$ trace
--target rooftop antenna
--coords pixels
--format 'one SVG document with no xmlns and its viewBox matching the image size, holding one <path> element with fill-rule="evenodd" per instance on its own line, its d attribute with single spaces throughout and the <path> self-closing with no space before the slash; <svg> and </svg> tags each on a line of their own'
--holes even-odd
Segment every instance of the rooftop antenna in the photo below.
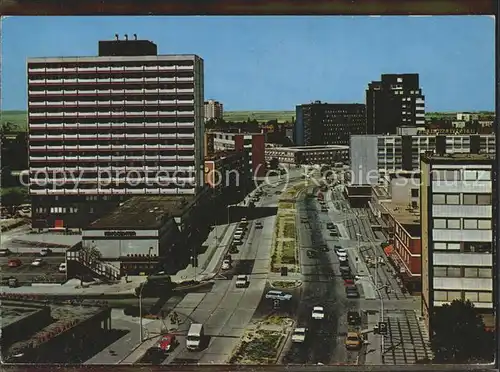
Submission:
<svg viewBox="0 0 500 372">
<path fill-rule="evenodd" d="M 123 35 L 125 36 L 125 40 L 129 41 L 128 40 L 128 35 L 127 34 Z"/>
<path fill-rule="evenodd" d="M 137 40 L 137 34 L 134 33 L 133 36 L 134 36 L 134 40 Z"/>
<path fill-rule="evenodd" d="M 119 35 L 117 34 L 115 34 L 115 39 L 118 40 L 119 40 Z"/>
</svg>

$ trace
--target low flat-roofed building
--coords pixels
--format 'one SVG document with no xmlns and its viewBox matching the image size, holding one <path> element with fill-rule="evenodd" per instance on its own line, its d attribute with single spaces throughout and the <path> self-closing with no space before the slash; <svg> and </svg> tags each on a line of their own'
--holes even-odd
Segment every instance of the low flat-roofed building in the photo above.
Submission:
<svg viewBox="0 0 500 372">
<path fill-rule="evenodd" d="M 349 146 L 339 145 L 326 145 L 322 146 L 302 146 L 292 147 L 266 146 L 265 153 L 265 158 L 267 163 L 276 158 L 281 165 L 303 165 L 324 164 L 333 165 L 336 163 L 347 162 L 349 157 Z"/>
<path fill-rule="evenodd" d="M 149 274 L 163 270 L 169 272 L 187 255 L 191 255 L 192 246 L 196 246 L 199 233 L 210 226 L 207 220 L 210 209 L 209 204 L 212 200 L 210 187 L 206 186 L 204 190 L 196 196 L 187 195 L 183 196 L 139 196 L 129 199 L 108 215 L 95 221 L 87 228 L 82 231 L 82 250 L 97 249 L 100 253 L 100 259 L 115 267 L 120 272 L 120 276 L 129 275 Z M 75 259 L 80 260 L 82 255 L 76 251 L 71 253 Z"/>
<path fill-rule="evenodd" d="M 2 353 L 3 361 L 14 363 L 60 363 L 83 362 L 89 357 L 85 352 L 95 352 L 91 346 L 103 340 L 111 327 L 111 308 L 99 306 L 77 306 L 65 305 L 52 302 L 50 304 L 40 301 L 25 301 L 13 299 L 13 294 L 1 294 L 2 304 L 1 310 L 2 324 Z"/>
<path fill-rule="evenodd" d="M 382 218 L 385 223 L 386 232 L 389 238 L 390 246 L 385 248 L 385 252 L 392 262 L 402 285 L 405 288 L 411 293 L 416 293 L 421 291 L 421 238 L 420 215 L 419 210 L 410 207 L 406 204 L 401 204 L 391 201 L 382 201 L 380 204 L 382 212 Z"/>
</svg>

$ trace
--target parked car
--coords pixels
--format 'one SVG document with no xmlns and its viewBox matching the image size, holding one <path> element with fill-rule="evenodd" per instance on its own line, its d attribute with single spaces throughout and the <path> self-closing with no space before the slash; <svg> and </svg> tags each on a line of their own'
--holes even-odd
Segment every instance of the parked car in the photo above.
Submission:
<svg viewBox="0 0 500 372">
<path fill-rule="evenodd" d="M 12 288 L 20 287 L 19 286 L 19 282 L 17 278 L 12 277 L 10 278 L 9 278 L 7 282 L 9 287 Z"/>
<path fill-rule="evenodd" d="M 51 254 L 52 254 L 52 250 L 49 248 L 42 248 L 40 252 L 40 255 L 43 256 L 47 256 Z"/>
<path fill-rule="evenodd" d="M 11 253 L 12 252 L 8 249 L 0 249 L 0 256 L 4 256 L 2 257 L 9 256 Z"/>
<path fill-rule="evenodd" d="M 336 230 L 332 230 L 331 232 L 330 230 L 330 236 L 335 237 L 339 236 L 338 235 L 338 232 Z"/>
<path fill-rule="evenodd" d="M 328 222 L 327 225 L 327 229 L 335 229 L 335 224 L 331 222 Z"/>
<path fill-rule="evenodd" d="M 231 261 L 226 259 L 224 260 L 223 261 L 222 266 L 222 270 L 229 270 L 231 267 Z"/>
<path fill-rule="evenodd" d="M 321 306 L 314 306 L 312 312 L 312 318 L 315 320 L 321 320 L 325 318 L 324 308 Z"/>
<path fill-rule="evenodd" d="M 347 314 L 347 318 L 348 324 L 353 326 L 357 326 L 361 325 L 361 315 L 356 311 L 349 311 Z"/>
<path fill-rule="evenodd" d="M 345 262 L 349 261 L 348 260 L 347 255 L 342 255 L 344 256 L 337 256 L 338 259 L 340 263 Z"/>
<path fill-rule="evenodd" d="M 326 244 L 322 244 L 318 246 L 319 250 L 322 252 L 328 252 L 329 250 L 328 246 Z"/>
<path fill-rule="evenodd" d="M 311 250 L 307 250 L 307 252 L 306 253 L 308 258 L 315 258 L 317 257 L 317 253 L 315 251 Z"/>
<path fill-rule="evenodd" d="M 345 342 L 346 349 L 351 350 L 356 350 L 361 348 L 362 344 L 361 336 L 356 332 L 348 332 L 347 335 Z"/>
<path fill-rule="evenodd" d="M 349 285 L 345 287 L 346 295 L 347 298 L 359 298 L 360 296 L 358 289 L 356 285 Z"/>
<path fill-rule="evenodd" d="M 160 350 L 166 353 L 172 351 L 178 344 L 178 342 L 175 335 L 173 334 L 166 334 L 161 337 L 157 345 Z"/>
<path fill-rule="evenodd" d="M 306 338 L 307 330 L 307 328 L 301 327 L 297 327 L 299 328 L 295 328 L 292 334 L 292 342 L 295 343 L 304 343 Z"/>
<path fill-rule="evenodd" d="M 36 258 L 31 264 L 31 266 L 35 267 L 39 267 L 43 265 L 44 265 L 45 262 L 40 258 Z"/>
<path fill-rule="evenodd" d="M 8 262 L 8 267 L 13 268 L 21 266 L 22 264 L 21 260 L 16 258 L 17 259 L 10 259 Z"/>
<path fill-rule="evenodd" d="M 263 226 L 262 222 L 256 222 L 255 227 L 257 229 L 262 229 L 263 227 Z"/>
<path fill-rule="evenodd" d="M 338 255 L 342 255 L 347 254 L 346 249 L 345 249 L 338 245 L 335 245 L 334 248 L 335 253 Z"/>
<path fill-rule="evenodd" d="M 236 287 L 239 288 L 246 288 L 249 284 L 249 280 L 247 275 L 238 275 L 236 281 Z"/>
<path fill-rule="evenodd" d="M 287 301 L 292 299 L 292 295 L 291 294 L 280 291 L 274 290 L 270 290 L 272 291 L 267 292 L 265 296 L 266 299 L 281 300 L 285 300 Z"/>
<path fill-rule="evenodd" d="M 67 264 L 66 263 L 62 263 L 60 264 L 58 269 L 60 273 L 66 273 L 67 268 Z"/>
</svg>

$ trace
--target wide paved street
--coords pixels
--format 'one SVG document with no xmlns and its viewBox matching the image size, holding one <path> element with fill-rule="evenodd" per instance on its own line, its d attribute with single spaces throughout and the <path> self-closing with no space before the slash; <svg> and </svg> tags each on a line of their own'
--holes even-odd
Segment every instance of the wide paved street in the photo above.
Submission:
<svg viewBox="0 0 500 372">
<path fill-rule="evenodd" d="M 328 237 L 325 230 L 326 226 L 324 218 L 318 210 L 317 201 L 313 198 L 307 197 L 297 202 L 298 216 L 307 216 L 309 223 L 302 223 L 298 226 L 300 243 L 300 259 L 304 281 L 301 300 L 297 310 L 297 327 L 303 326 L 309 328 L 309 341 L 304 345 L 297 346 L 292 345 L 283 358 L 283 363 L 312 364 L 322 363 L 326 364 L 347 363 L 356 361 L 357 352 L 349 352 L 345 349 L 344 340 L 347 330 L 346 315 L 349 310 L 358 310 L 358 300 L 347 300 L 342 279 L 339 272 L 339 263 L 333 249 L 336 242 Z M 313 321 L 311 317 L 312 306 L 319 306 L 325 307 L 326 319 L 322 321 Z M 327 244 L 330 252 L 319 252 L 317 258 L 308 258 L 307 250 L 322 244 Z M 309 194 L 312 194 L 313 188 L 309 188 Z"/>
</svg>

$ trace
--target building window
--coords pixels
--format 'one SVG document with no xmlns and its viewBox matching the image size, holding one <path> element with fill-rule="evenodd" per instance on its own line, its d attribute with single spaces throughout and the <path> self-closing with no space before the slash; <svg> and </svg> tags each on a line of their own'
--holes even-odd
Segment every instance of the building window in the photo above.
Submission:
<svg viewBox="0 0 500 372">
<path fill-rule="evenodd" d="M 463 194 L 463 204 L 466 205 L 491 205 L 492 200 L 491 195 L 492 194 Z"/>
<path fill-rule="evenodd" d="M 433 194 L 433 204 L 437 205 L 441 205 L 446 204 L 446 195 L 444 194 Z"/>
<path fill-rule="evenodd" d="M 437 301 L 446 302 L 450 302 L 454 300 L 459 300 L 463 297 L 461 291 L 434 291 L 434 300 Z"/>
<path fill-rule="evenodd" d="M 432 226 L 436 229 L 459 229 L 461 228 L 460 219 L 434 219 L 434 226 Z"/>
<path fill-rule="evenodd" d="M 469 253 L 491 253 L 492 251 L 492 243 L 490 242 L 464 242 L 464 252 Z"/>
<path fill-rule="evenodd" d="M 456 205 L 460 204 L 460 195 L 458 194 L 447 194 L 446 197 L 446 204 L 449 205 Z"/>
<path fill-rule="evenodd" d="M 490 268 L 470 267 L 465 267 L 464 270 L 464 276 L 468 278 L 491 278 L 492 276 L 492 269 Z"/>
<path fill-rule="evenodd" d="M 419 189 L 411 189 L 411 197 L 413 198 L 417 198 L 419 195 Z"/>
<path fill-rule="evenodd" d="M 478 302 L 484 302 L 491 303 L 492 301 L 492 293 L 490 292 L 478 292 Z"/>
<path fill-rule="evenodd" d="M 460 243 L 456 243 L 438 242 L 434 242 L 434 251 L 460 251 Z"/>
<path fill-rule="evenodd" d="M 463 222 L 463 229 L 472 229 L 477 230 L 475 229 L 484 230 L 489 230 L 492 228 L 490 219 L 464 219 Z"/>
<path fill-rule="evenodd" d="M 473 181 L 477 180 L 477 171 L 465 170 L 463 172 L 463 180 L 466 181 Z"/>
<path fill-rule="evenodd" d="M 466 291 L 465 293 L 464 300 L 468 300 L 472 302 L 478 302 L 478 292 L 468 292 Z"/>
<path fill-rule="evenodd" d="M 477 172 L 477 180 L 486 181 L 492 180 L 491 179 L 491 173 L 490 171 L 486 171 L 482 170 Z"/>
</svg>

